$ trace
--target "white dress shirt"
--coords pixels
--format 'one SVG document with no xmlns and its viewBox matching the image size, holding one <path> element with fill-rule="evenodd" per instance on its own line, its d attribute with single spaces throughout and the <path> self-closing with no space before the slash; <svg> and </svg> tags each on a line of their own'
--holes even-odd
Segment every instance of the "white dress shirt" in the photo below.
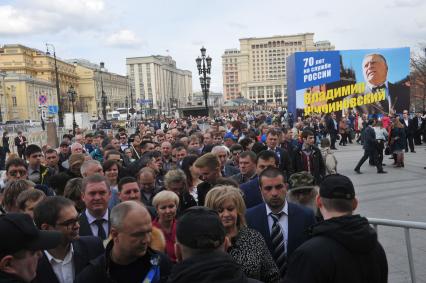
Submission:
<svg viewBox="0 0 426 283">
<path fill-rule="evenodd" d="M 46 250 L 44 252 L 57 278 L 60 283 L 70 283 L 74 282 L 75 276 L 75 272 L 73 258 L 73 252 L 74 254 L 72 243 L 69 250 L 67 254 L 63 260 L 57 259 L 54 257 Z"/>
<path fill-rule="evenodd" d="M 96 218 L 90 214 L 90 213 L 86 208 L 85 212 L 87 219 L 91 229 L 92 233 L 94 236 L 98 236 L 98 226 L 94 222 L 98 219 Z M 109 223 L 108 212 L 108 208 L 102 218 L 102 219 L 106 220 L 102 223 L 105 233 L 105 234 L 108 238 L 109 230 L 109 226 L 108 228 Z"/>
<path fill-rule="evenodd" d="M 285 200 L 285 204 L 281 212 L 283 212 L 279 220 L 279 224 L 281 227 L 283 234 L 284 238 L 285 250 L 287 254 L 288 234 L 288 204 Z M 272 211 L 266 203 L 266 210 L 268 222 L 268 225 L 270 234 L 271 234 L 274 221 L 271 215 Z"/>
</svg>

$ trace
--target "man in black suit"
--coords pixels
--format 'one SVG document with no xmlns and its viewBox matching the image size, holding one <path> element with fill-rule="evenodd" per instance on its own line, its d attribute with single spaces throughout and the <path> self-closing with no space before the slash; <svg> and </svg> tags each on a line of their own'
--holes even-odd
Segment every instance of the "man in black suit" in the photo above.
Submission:
<svg viewBox="0 0 426 283">
<path fill-rule="evenodd" d="M 415 153 L 414 146 L 414 136 L 415 130 L 413 120 L 409 116 L 408 110 L 403 110 L 403 116 L 400 120 L 404 127 L 406 135 L 407 142 L 405 143 L 406 149 L 405 147 L 405 152 L 408 152 L 408 147 L 409 147 L 411 152 Z"/>
<path fill-rule="evenodd" d="M 372 115 L 377 114 L 392 113 L 390 112 L 401 113 L 404 109 L 408 109 L 410 105 L 410 92 L 409 87 L 402 83 L 394 84 L 387 81 L 388 67 L 387 62 L 384 56 L 380 54 L 368 54 L 364 57 L 362 65 L 364 78 L 366 85 L 364 94 L 385 92 L 385 100 L 360 106 L 355 108 L 358 113 L 364 113 Z M 352 95 L 347 97 L 347 99 L 355 97 L 358 95 Z"/>
<path fill-rule="evenodd" d="M 26 148 L 27 142 L 27 141 L 26 137 L 22 135 L 22 131 L 18 131 L 18 135 L 15 137 L 14 141 L 16 148 L 17 146 L 18 156 L 21 158 L 25 158 L 24 153 Z"/>
<path fill-rule="evenodd" d="M 279 269 L 282 276 L 284 276 L 286 269 L 287 259 L 295 249 L 308 239 L 305 232 L 315 221 L 313 211 L 309 209 L 286 201 L 287 186 L 284 175 L 280 169 L 272 167 L 268 167 L 259 175 L 260 189 L 264 202 L 248 210 L 246 214 L 247 226 L 260 232 L 264 238 L 269 249 Z"/>
<path fill-rule="evenodd" d="M 266 138 L 266 142 L 267 150 L 275 152 L 278 158 L 279 163 L 278 167 L 285 172 L 286 176 L 288 179 L 293 172 L 294 174 L 293 170 L 292 163 L 288 152 L 278 146 L 281 134 L 275 130 L 272 129 L 268 131 Z"/>
<path fill-rule="evenodd" d="M 79 218 L 80 229 L 79 234 L 81 236 L 96 236 L 103 240 L 108 238 L 110 227 L 108 204 L 111 197 L 110 189 L 107 183 L 107 179 L 103 176 L 96 174 L 91 176 L 83 178 L 82 189 L 82 199 L 85 204 L 86 208 L 80 215 Z"/>
<path fill-rule="evenodd" d="M 356 166 L 354 170 L 354 171 L 359 174 L 363 174 L 360 170 L 361 167 L 366 160 L 371 156 L 373 157 L 374 163 L 376 165 L 377 169 L 377 173 L 380 174 L 387 173 L 387 172 L 383 170 L 382 164 L 379 160 L 378 155 L 378 150 L 376 136 L 375 132 L 372 126 L 372 125 L 374 121 L 370 119 L 364 133 L 364 142 L 363 146 L 364 150 L 364 153 L 362 157 Z"/>
<path fill-rule="evenodd" d="M 326 125 L 327 131 L 330 136 L 331 146 L 330 148 L 332 149 L 336 149 L 335 144 L 337 139 L 338 131 L 338 123 L 336 119 L 336 115 L 334 112 L 327 118 L 326 119 Z"/>
<path fill-rule="evenodd" d="M 422 117 L 422 113 L 421 112 L 417 112 L 415 117 L 412 120 L 412 125 L 414 132 L 414 144 L 417 145 L 421 145 L 422 143 L 422 135 L 423 137 L 423 141 L 425 138 L 425 131 L 426 119 Z"/>
<path fill-rule="evenodd" d="M 44 230 L 57 231 L 62 234 L 62 241 L 57 247 L 44 251 L 38 263 L 37 271 L 37 275 L 34 282 L 47 282 L 54 283 L 73 282 L 77 275 L 88 265 L 90 261 L 102 254 L 104 250 L 101 240 L 97 237 L 89 236 L 79 237 L 79 220 L 77 212 L 72 201 L 66 198 L 59 196 L 56 196 L 47 198 L 37 205 L 34 211 L 34 220 L 39 229 Z"/>
<path fill-rule="evenodd" d="M 249 181 L 245 183 L 240 185 L 240 188 L 243 193 L 244 197 L 245 204 L 247 209 L 255 206 L 259 204 L 263 203 L 262 195 L 259 189 L 259 177 L 260 173 L 268 167 L 274 167 L 278 168 L 278 158 L 274 151 L 263 150 L 257 155 L 256 164 L 256 175 L 249 180 Z"/>
</svg>

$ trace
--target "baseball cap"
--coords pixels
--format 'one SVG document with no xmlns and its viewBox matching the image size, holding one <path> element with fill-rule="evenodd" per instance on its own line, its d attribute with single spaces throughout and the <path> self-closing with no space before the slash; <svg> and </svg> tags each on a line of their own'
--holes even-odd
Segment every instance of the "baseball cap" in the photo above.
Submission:
<svg viewBox="0 0 426 283">
<path fill-rule="evenodd" d="M 289 183 L 290 185 L 289 190 L 293 191 L 307 189 L 313 189 L 314 187 L 314 177 L 309 173 L 305 171 L 295 173 L 291 175 L 289 179 Z"/>
<path fill-rule="evenodd" d="M 71 156 L 69 158 L 69 165 L 70 167 L 75 165 L 77 164 L 84 163 L 85 159 L 85 155 L 81 153 L 73 153 L 75 154 L 71 154 Z"/>
<path fill-rule="evenodd" d="M 322 197 L 332 199 L 345 199 L 349 200 L 354 199 L 355 195 L 354 187 L 352 181 L 346 176 L 338 174 L 332 174 L 334 175 L 329 175 L 324 178 L 320 185 L 319 195 Z"/>
<path fill-rule="evenodd" d="M 0 239 L 0 254 L 12 254 L 22 250 L 31 250 L 35 251 L 40 250 L 46 250 L 54 248 L 62 241 L 62 233 L 55 231 L 44 231 L 37 229 L 32 219 L 29 215 L 21 213 L 11 213 L 9 214 L 5 214 L 0 216 Z"/>
<path fill-rule="evenodd" d="M 199 206 L 195 206 L 186 210 L 180 217 L 177 223 L 176 237 L 179 243 L 190 248 L 197 249 L 212 250 L 217 248 L 224 243 L 226 232 L 217 212 L 208 208 Z"/>
</svg>

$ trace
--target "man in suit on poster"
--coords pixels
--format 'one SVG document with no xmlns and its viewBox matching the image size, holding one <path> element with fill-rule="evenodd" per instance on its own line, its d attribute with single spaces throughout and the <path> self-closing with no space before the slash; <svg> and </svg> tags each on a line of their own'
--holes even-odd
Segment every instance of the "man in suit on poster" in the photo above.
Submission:
<svg viewBox="0 0 426 283">
<path fill-rule="evenodd" d="M 364 57 L 362 65 L 363 74 L 366 85 L 364 94 L 373 93 L 373 94 L 381 91 L 385 91 L 385 100 L 369 104 L 356 107 L 357 113 L 377 114 L 402 113 L 404 109 L 409 109 L 410 94 L 409 87 L 403 83 L 392 83 L 387 80 L 388 70 L 388 65 L 384 56 L 380 54 L 375 53 L 373 54 L 368 54 Z M 346 99 L 357 97 L 357 95 L 350 95 Z"/>
</svg>

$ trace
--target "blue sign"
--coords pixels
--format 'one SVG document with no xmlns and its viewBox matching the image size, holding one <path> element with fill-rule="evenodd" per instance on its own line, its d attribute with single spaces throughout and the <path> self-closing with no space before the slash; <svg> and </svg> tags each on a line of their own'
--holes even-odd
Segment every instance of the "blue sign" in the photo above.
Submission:
<svg viewBox="0 0 426 283">
<path fill-rule="evenodd" d="M 152 100 L 146 99 L 137 99 L 137 103 L 142 104 L 151 104 L 152 102 Z"/>
<path fill-rule="evenodd" d="M 56 105 L 49 105 L 48 108 L 48 114 L 52 115 L 57 114 L 58 114 L 58 106 Z"/>
<path fill-rule="evenodd" d="M 306 88 L 340 80 L 340 56 L 339 51 L 332 51 L 320 52 L 299 52 L 295 53 L 296 79 L 296 85 L 297 89 Z"/>
</svg>

